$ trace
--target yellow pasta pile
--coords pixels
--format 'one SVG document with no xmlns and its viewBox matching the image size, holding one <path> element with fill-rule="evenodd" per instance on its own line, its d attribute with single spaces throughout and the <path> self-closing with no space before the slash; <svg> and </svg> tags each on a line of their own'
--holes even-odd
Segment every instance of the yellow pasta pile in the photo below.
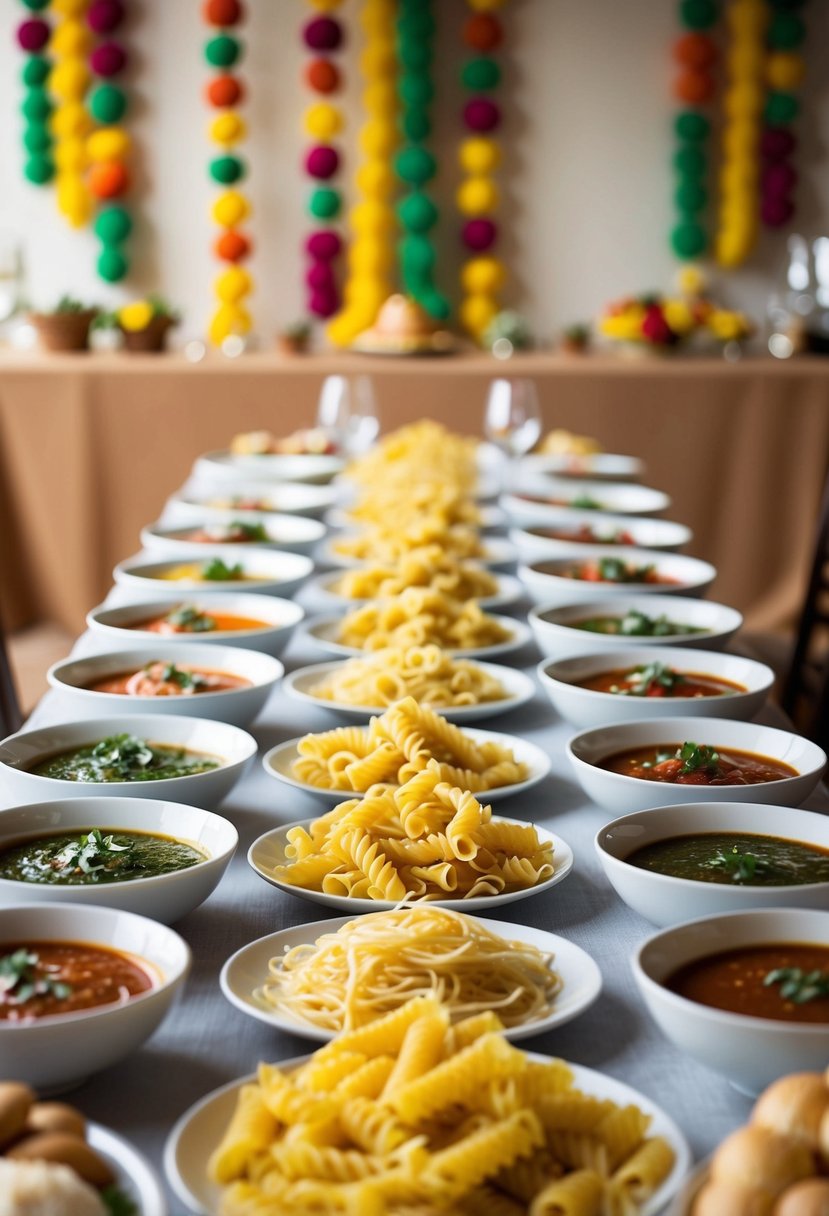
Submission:
<svg viewBox="0 0 829 1216">
<path fill-rule="evenodd" d="M 208 1165 L 212 1180 L 223 1187 L 221 1216 L 481 1216 L 602 1216 L 606 1211 L 632 1213 L 653 1194 L 672 1168 L 674 1153 L 664 1138 L 646 1136 L 651 1118 L 634 1105 L 621 1106 L 578 1090 L 569 1066 L 561 1060 L 535 1061 L 502 1038 L 498 1016 L 486 1012 L 449 1027 L 449 1013 L 430 998 L 416 998 L 378 1021 L 341 1035 L 292 1072 L 261 1063 L 256 1082 L 242 1086 L 234 1114 Z"/>
<path fill-rule="evenodd" d="M 299 825 L 287 831 L 286 862 L 273 868 L 272 877 L 287 884 L 336 896 L 388 901 L 480 898 L 530 888 L 554 876 L 553 843 L 540 841 L 535 826 L 492 818 L 491 807 L 480 803 L 472 792 L 441 780 L 437 764 L 433 763 L 395 790 L 370 791 L 364 799 L 347 800 L 312 822 L 308 830 Z"/>
<path fill-rule="evenodd" d="M 498 582 L 495 576 L 480 566 L 460 561 L 440 545 L 432 543 L 405 553 L 396 563 L 368 565 L 344 573 L 332 584 L 331 590 L 344 597 L 356 599 L 371 599 L 395 596 L 410 587 L 428 588 L 456 600 L 464 600 L 495 595 L 498 589 Z"/>
<path fill-rule="evenodd" d="M 336 641 L 355 649 L 376 650 L 390 646 L 420 646 L 434 644 L 448 650 L 466 650 L 487 647 L 509 640 L 514 634 L 496 619 L 482 611 L 476 601 L 461 602 L 430 589 L 411 587 L 392 599 L 371 601 L 348 614 L 341 620 Z"/>
<path fill-rule="evenodd" d="M 434 644 L 424 646 L 388 647 L 361 658 L 349 659 L 309 689 L 310 695 L 344 704 L 374 708 L 388 706 L 408 696 L 412 697 L 423 707 L 441 708 L 473 705 L 505 700 L 510 695 L 501 683 L 480 666 L 468 660 L 454 659 Z"/>
<path fill-rule="evenodd" d="M 323 934 L 315 942 L 296 946 L 270 961 L 269 976 L 256 995 L 263 1005 L 298 1021 L 336 1033 L 362 1027 L 401 1007 L 415 996 L 432 996 L 446 1008 L 452 1022 L 486 1010 L 495 1010 L 506 1027 L 520 1026 L 548 1015 L 562 983 L 552 968 L 552 956 L 529 944 L 509 940 L 487 929 L 480 921 L 450 909 L 419 905 L 361 916 L 332 933 Z"/>
<path fill-rule="evenodd" d="M 430 479 L 442 486 L 451 486 L 471 497 L 474 493 L 477 476 L 476 454 L 479 444 L 478 440 L 457 435 L 432 419 L 424 419 L 400 428 L 384 437 L 372 450 L 353 461 L 348 467 L 347 474 L 358 485 L 370 490 L 382 483 L 397 482 L 411 493 L 411 487 Z"/>
<path fill-rule="evenodd" d="M 371 718 L 369 727 L 341 727 L 322 733 L 305 735 L 297 745 L 297 757 L 291 764 L 292 774 L 299 780 L 320 789 L 365 792 L 378 785 L 401 786 L 428 768 L 439 782 L 446 782 L 476 792 L 522 781 L 528 776 L 527 765 L 515 759 L 512 750 L 494 741 L 478 742 L 431 709 L 421 706 L 410 696 L 394 704 L 381 716 Z"/>
<path fill-rule="evenodd" d="M 331 542 L 333 551 L 342 556 L 362 561 L 397 562 L 412 551 L 430 545 L 436 545 L 444 552 L 457 558 L 477 558 L 485 553 L 477 528 L 462 524 L 445 525 L 440 518 L 427 514 L 415 516 L 397 526 L 379 524 L 363 529 L 352 536 L 345 536 Z"/>
<path fill-rule="evenodd" d="M 434 471 L 426 467 L 420 471 L 419 480 L 401 486 L 398 479 L 381 474 L 379 484 L 362 486 L 359 498 L 345 514 L 353 523 L 373 526 L 382 525 L 388 532 L 404 526 L 417 516 L 427 516 L 443 529 L 458 524 L 478 526 L 481 520 L 481 513 L 474 500 L 455 484 L 435 480 Z"/>
</svg>

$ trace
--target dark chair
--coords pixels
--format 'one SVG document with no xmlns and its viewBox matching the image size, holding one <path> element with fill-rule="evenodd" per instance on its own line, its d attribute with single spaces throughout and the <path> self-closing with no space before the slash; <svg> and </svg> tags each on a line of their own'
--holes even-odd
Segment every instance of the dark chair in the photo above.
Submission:
<svg viewBox="0 0 829 1216">
<path fill-rule="evenodd" d="M 0 726 L 1 738 L 20 729 L 23 721 L 23 717 L 17 695 L 2 628 L 0 628 Z"/>
<path fill-rule="evenodd" d="M 813 563 L 791 664 L 783 690 L 782 705 L 800 730 L 825 750 L 829 750 L 829 481 L 828 479 L 820 511 Z"/>
</svg>

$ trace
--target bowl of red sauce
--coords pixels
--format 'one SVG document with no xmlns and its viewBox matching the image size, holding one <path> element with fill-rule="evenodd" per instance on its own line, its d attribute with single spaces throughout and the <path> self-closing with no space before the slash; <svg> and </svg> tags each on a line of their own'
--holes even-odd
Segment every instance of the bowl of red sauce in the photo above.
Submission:
<svg viewBox="0 0 829 1216">
<path fill-rule="evenodd" d="M 829 1028 L 829 911 L 793 908 L 749 910 L 706 917 L 668 928 L 647 939 L 633 958 L 633 972 L 642 997 L 662 1032 L 680 1049 L 752 1095 L 787 1073 L 825 1069 Z"/>
<path fill-rule="evenodd" d="M 145 917 L 105 907 L 27 904 L 0 910 L 0 1074 L 7 1079 L 25 1081 L 45 1093 L 71 1088 L 92 1074 L 110 1066 L 137 1050 L 162 1022 L 183 987 L 190 965 L 190 947 L 171 929 Z"/>
<path fill-rule="evenodd" d="M 223 514 L 206 514 L 202 517 L 175 524 L 157 522 L 142 529 L 140 539 L 144 549 L 164 557 L 196 552 L 204 546 L 233 547 L 240 545 L 251 545 L 262 548 L 310 554 L 317 543 L 324 539 L 328 529 L 320 521 L 297 516 L 231 510 Z"/>
<path fill-rule="evenodd" d="M 590 554 L 576 554 L 537 560 L 519 567 L 518 573 L 534 602 L 555 605 L 600 601 L 618 596 L 620 592 L 641 595 L 700 596 L 716 578 L 716 568 L 709 563 L 686 556 L 631 547 L 610 548 L 603 546 Z"/>
<path fill-rule="evenodd" d="M 764 725 L 721 718 L 676 717 L 663 720 L 648 719 L 600 726 L 578 733 L 568 742 L 568 755 L 581 785 L 594 803 L 616 815 L 664 805 L 718 801 L 762 803 L 798 807 L 815 787 L 826 766 L 827 755 L 817 745 L 794 733 Z"/>
</svg>

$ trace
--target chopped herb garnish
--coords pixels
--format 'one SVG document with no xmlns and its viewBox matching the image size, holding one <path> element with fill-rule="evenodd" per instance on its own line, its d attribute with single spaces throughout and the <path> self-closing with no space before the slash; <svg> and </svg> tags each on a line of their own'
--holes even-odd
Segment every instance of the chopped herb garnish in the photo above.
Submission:
<svg viewBox="0 0 829 1216">
<path fill-rule="evenodd" d="M 204 686 L 207 682 L 204 676 L 197 672 L 191 672 L 177 667 L 175 663 L 170 662 L 163 665 L 159 677 L 162 682 L 173 683 L 183 690 L 192 690 L 197 691 Z M 156 662 L 151 662 L 145 666 L 144 671 L 151 674 Z"/>
<path fill-rule="evenodd" d="M 677 671 L 658 662 L 636 667 L 629 678 L 632 685 L 629 689 L 619 689 L 620 695 L 647 696 L 653 686 L 657 686 L 668 691 L 685 682 L 685 677 Z"/>
<path fill-rule="evenodd" d="M 202 564 L 200 571 L 200 575 L 202 579 L 210 581 L 229 581 L 243 578 L 243 568 L 240 562 L 229 567 L 221 558 L 214 558 Z"/>
<path fill-rule="evenodd" d="M 146 768 L 153 762 L 153 752 L 145 742 L 130 734 L 120 734 L 103 740 L 94 747 L 91 754 L 93 759 L 112 770 L 120 771 L 126 775 Z"/>
<path fill-rule="evenodd" d="M 712 747 L 705 745 L 697 745 L 692 742 L 685 742 L 675 756 L 684 762 L 679 774 L 687 774 L 703 770 L 716 771 L 720 758 L 718 752 Z"/>
<path fill-rule="evenodd" d="M 10 954 L 0 957 L 0 999 L 8 1004 L 21 1005 L 37 996 L 53 996 L 59 1000 L 65 1000 L 72 992 L 71 986 L 63 982 L 54 980 L 46 974 L 38 974 L 37 967 L 39 960 L 38 954 L 23 947 Z"/>
<path fill-rule="evenodd" d="M 807 972 L 795 966 L 785 968 L 778 968 L 766 974 L 763 982 L 765 987 L 780 984 L 779 996 L 783 999 L 799 1005 L 820 997 L 829 997 L 829 972 L 818 970 Z"/>
<path fill-rule="evenodd" d="M 262 542 L 267 542 L 269 538 L 267 531 L 263 524 L 259 523 L 247 523 L 240 521 L 234 521 L 228 525 L 227 531 L 231 534 L 241 534 L 246 540 Z"/>
<path fill-rule="evenodd" d="M 79 841 L 73 841 L 56 856 L 53 863 L 55 869 L 75 869 L 87 874 L 106 869 L 113 861 L 117 861 L 118 855 L 128 851 L 134 847 L 132 842 L 121 844 L 115 843 L 113 834 L 103 837 L 99 828 L 94 828 L 87 834 L 81 836 Z"/>
<path fill-rule="evenodd" d="M 773 875 L 781 872 L 781 868 L 768 859 L 761 857 L 749 852 L 741 853 L 736 845 L 726 853 L 719 849 L 706 863 L 710 868 L 721 869 L 730 874 L 732 882 L 739 884 L 752 884 L 756 878 L 762 875 Z"/>
<path fill-rule="evenodd" d="M 111 1216 L 137 1216 L 138 1209 L 134 1201 L 122 1190 L 116 1186 L 109 1186 L 100 1192 L 100 1197 Z"/>
<path fill-rule="evenodd" d="M 580 495 L 572 499 L 570 505 L 574 508 L 580 509 L 599 510 L 603 506 L 600 502 L 588 495 Z"/>
<path fill-rule="evenodd" d="M 216 623 L 214 618 L 191 605 L 184 605 L 172 611 L 165 617 L 165 621 L 176 628 L 191 632 L 208 632 L 216 629 Z"/>
</svg>

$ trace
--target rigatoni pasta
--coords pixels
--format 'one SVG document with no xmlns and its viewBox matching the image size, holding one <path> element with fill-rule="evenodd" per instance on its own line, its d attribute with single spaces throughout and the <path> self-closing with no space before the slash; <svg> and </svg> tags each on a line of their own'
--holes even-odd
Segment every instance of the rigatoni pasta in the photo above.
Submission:
<svg viewBox="0 0 829 1216">
<path fill-rule="evenodd" d="M 437 543 L 430 543 L 403 554 L 397 561 L 384 563 L 379 560 L 345 572 L 332 583 L 330 589 L 333 593 L 349 599 L 368 600 L 393 597 L 410 587 L 428 588 L 456 600 L 493 596 L 498 590 L 498 579 L 486 569 L 473 563 L 461 561 Z M 372 550 L 371 557 L 375 561 L 375 554 Z"/>
<path fill-rule="evenodd" d="M 434 644 L 448 651 L 479 649 L 511 640 L 513 633 L 493 617 L 484 613 L 475 600 L 462 603 L 429 588 L 408 588 L 392 599 L 371 601 L 347 614 L 340 623 L 336 636 L 338 643 L 360 650 L 376 650 L 391 646 L 407 647 Z"/>
</svg>

